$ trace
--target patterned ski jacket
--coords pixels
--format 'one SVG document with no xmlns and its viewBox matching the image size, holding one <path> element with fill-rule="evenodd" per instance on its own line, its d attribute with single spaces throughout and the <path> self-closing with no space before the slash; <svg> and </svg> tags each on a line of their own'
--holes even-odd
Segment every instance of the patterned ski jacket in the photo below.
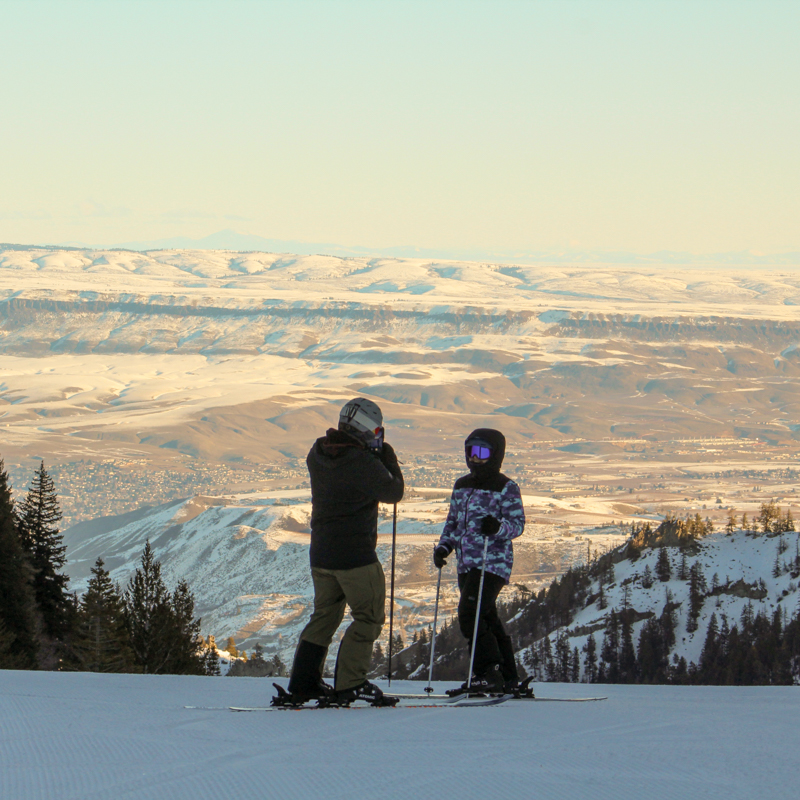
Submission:
<svg viewBox="0 0 800 800">
<path fill-rule="evenodd" d="M 498 445 L 491 463 L 477 470 L 471 466 L 471 473 L 460 478 L 456 482 L 451 496 L 449 512 L 437 547 L 443 545 L 451 552 L 455 551 L 457 555 L 457 572 L 461 574 L 482 566 L 483 558 L 484 538 L 481 534 L 481 522 L 484 516 L 494 516 L 501 524 L 499 531 L 488 539 L 486 570 L 502 578 L 508 583 L 513 565 L 513 540 L 523 533 L 525 525 L 525 517 L 520 491 L 517 484 L 498 470 L 504 453 L 505 441 L 499 432 L 488 429 L 480 429 L 472 433 L 470 438 L 478 436 Z"/>
</svg>

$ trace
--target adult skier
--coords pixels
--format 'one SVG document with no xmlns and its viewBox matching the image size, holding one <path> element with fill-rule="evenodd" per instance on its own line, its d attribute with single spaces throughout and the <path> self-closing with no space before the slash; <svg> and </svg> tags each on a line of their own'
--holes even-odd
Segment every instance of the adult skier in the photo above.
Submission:
<svg viewBox="0 0 800 800">
<path fill-rule="evenodd" d="M 509 580 L 513 564 L 513 549 L 512 540 L 523 533 L 525 522 L 524 510 L 518 485 L 500 472 L 505 450 L 505 438 L 501 432 L 491 429 L 476 429 L 465 440 L 465 455 L 469 473 L 456 481 L 451 497 L 449 512 L 439 541 L 434 550 L 433 558 L 436 568 L 443 568 L 449 555 L 455 549 L 457 556 L 458 584 L 461 592 L 458 615 L 460 629 L 472 649 L 477 612 L 478 624 L 474 652 L 473 674 L 469 691 L 493 693 L 512 692 L 520 686 L 511 638 L 505 631 L 497 612 L 496 599 Z M 480 609 L 477 608 L 482 569 L 484 573 Z M 468 690 L 465 682 L 459 692 Z"/>
<path fill-rule="evenodd" d="M 310 561 L 314 592 L 314 611 L 300 638 L 295 654 L 287 695 L 283 692 L 272 702 L 277 705 L 299 705 L 315 698 L 326 704 L 347 705 L 356 700 L 364 700 L 375 705 L 391 704 L 397 700 L 383 697 L 381 690 L 366 679 L 374 643 L 380 634 L 385 616 L 385 577 L 376 553 L 378 513 L 378 503 L 397 503 L 405 493 L 403 477 L 393 448 L 385 441 L 381 409 L 373 402 L 364 398 L 355 398 L 342 408 L 337 429 L 330 428 L 324 437 L 317 439 L 307 457 L 312 499 Z M 323 666 L 333 636 L 343 618 L 346 604 L 350 609 L 352 621 L 345 633 L 338 650 L 335 673 L 335 686 L 331 687 L 323 681 Z"/>
</svg>

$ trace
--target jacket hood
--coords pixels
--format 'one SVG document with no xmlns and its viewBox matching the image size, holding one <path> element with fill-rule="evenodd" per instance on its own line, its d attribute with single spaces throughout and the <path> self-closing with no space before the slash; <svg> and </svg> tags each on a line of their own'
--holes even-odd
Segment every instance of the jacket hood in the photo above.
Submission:
<svg viewBox="0 0 800 800">
<path fill-rule="evenodd" d="M 487 480 L 499 474 L 504 457 L 506 441 L 504 435 L 499 431 L 492 429 L 476 429 L 465 439 L 465 460 L 470 471 L 478 480 Z M 484 441 L 491 446 L 492 454 L 489 460 L 483 464 L 471 463 L 467 457 L 466 452 L 467 444 L 474 440 Z"/>
<path fill-rule="evenodd" d="M 319 455 L 328 459 L 337 459 L 355 450 L 365 450 L 365 444 L 359 439 L 345 432 L 330 427 L 326 433 L 325 437 L 319 438 L 316 443 L 316 449 Z"/>
</svg>

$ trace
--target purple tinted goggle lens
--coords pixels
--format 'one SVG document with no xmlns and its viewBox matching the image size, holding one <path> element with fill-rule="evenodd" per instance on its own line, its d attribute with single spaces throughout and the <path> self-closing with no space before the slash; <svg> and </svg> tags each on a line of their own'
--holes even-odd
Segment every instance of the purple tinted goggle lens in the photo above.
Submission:
<svg viewBox="0 0 800 800">
<path fill-rule="evenodd" d="M 468 455 L 470 458 L 489 459 L 491 456 L 491 449 L 487 447 L 479 445 L 470 445 Z"/>
</svg>

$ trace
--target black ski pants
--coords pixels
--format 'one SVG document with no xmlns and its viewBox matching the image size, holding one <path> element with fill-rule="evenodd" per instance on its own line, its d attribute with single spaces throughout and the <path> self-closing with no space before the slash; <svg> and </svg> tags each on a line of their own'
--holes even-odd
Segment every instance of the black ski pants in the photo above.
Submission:
<svg viewBox="0 0 800 800">
<path fill-rule="evenodd" d="M 518 681 L 518 676 L 512 640 L 505 630 L 497 612 L 496 600 L 506 583 L 501 577 L 487 571 L 484 576 L 484 582 L 481 600 L 473 669 L 474 675 L 482 675 L 495 664 L 500 664 L 505 682 Z M 460 630 L 468 642 L 471 651 L 473 634 L 475 627 L 475 617 L 482 570 L 476 568 L 458 575 L 458 583 L 461 593 L 458 608 L 458 615 Z"/>
</svg>

